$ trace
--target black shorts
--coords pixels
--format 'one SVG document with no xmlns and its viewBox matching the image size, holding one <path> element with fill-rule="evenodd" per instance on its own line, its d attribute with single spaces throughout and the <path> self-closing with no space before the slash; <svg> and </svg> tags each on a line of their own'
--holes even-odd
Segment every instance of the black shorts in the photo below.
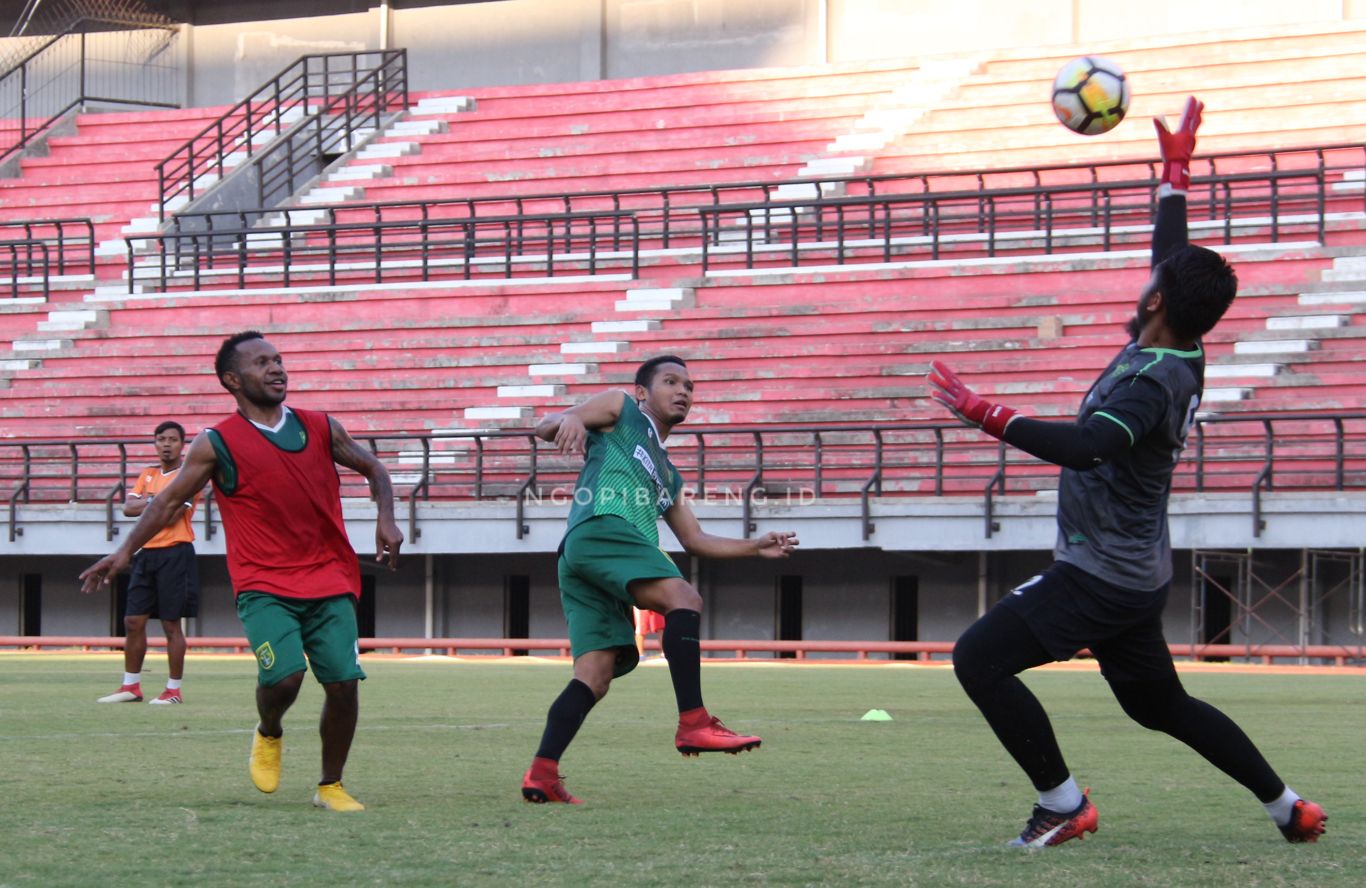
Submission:
<svg viewBox="0 0 1366 888">
<path fill-rule="evenodd" d="M 193 544 L 186 542 L 162 548 L 143 548 L 134 557 L 124 614 L 131 616 L 146 615 L 154 619 L 171 620 L 196 616 L 199 596 L 199 585 Z"/>
<path fill-rule="evenodd" d="M 1117 587 L 1064 562 L 1055 562 L 1043 573 L 1021 584 L 1004 597 L 998 606 L 1008 607 L 1025 621 L 1031 632 L 1055 660 L 1066 661 L 1084 648 L 1089 648 L 1101 666 L 1103 674 L 1108 681 L 1152 681 L 1175 676 L 1175 668 L 1162 628 L 1162 614 L 1166 601 L 1169 583 L 1149 592 Z"/>
</svg>

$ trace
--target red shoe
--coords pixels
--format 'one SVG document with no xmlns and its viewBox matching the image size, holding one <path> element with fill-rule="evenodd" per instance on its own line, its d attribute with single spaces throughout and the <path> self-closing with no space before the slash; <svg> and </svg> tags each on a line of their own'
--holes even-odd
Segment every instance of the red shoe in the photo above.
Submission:
<svg viewBox="0 0 1366 888">
<path fill-rule="evenodd" d="M 1327 816 L 1322 807 L 1311 801 L 1300 799 L 1294 805 L 1290 821 L 1280 829 L 1286 840 L 1292 843 L 1314 843 L 1325 833 Z"/>
<path fill-rule="evenodd" d="M 147 702 L 150 704 L 158 705 L 173 704 L 181 704 L 184 702 L 180 689 L 165 689 L 160 696 Z"/>
<path fill-rule="evenodd" d="M 131 685 L 123 685 L 117 692 L 102 697 L 97 700 L 97 703 L 109 703 L 140 702 L 143 698 L 139 683 Z"/>
<path fill-rule="evenodd" d="M 584 804 L 581 800 L 571 795 L 566 789 L 558 772 L 558 763 L 552 760 L 537 757 L 524 775 L 522 786 L 522 793 L 525 801 L 535 803 L 563 803 L 575 805 Z"/>
<path fill-rule="evenodd" d="M 1098 812 L 1087 796 L 1089 789 L 1084 792 L 1083 802 L 1077 809 L 1069 813 L 1058 813 L 1035 804 L 1031 817 L 1022 833 L 1007 844 L 1018 847 L 1039 848 L 1055 846 L 1073 838 L 1084 839 L 1085 833 L 1095 833 L 1098 827 Z"/>
<path fill-rule="evenodd" d="M 702 752 L 718 751 L 733 754 L 760 747 L 762 741 L 760 737 L 738 734 L 725 727 L 718 718 L 711 716 L 704 707 L 681 713 L 675 740 L 677 750 L 685 756 L 698 754 Z"/>
</svg>

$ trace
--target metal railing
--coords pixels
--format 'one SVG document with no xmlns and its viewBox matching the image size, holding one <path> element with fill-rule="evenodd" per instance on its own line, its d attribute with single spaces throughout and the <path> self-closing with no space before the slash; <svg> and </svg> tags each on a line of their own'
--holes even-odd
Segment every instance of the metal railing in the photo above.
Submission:
<svg viewBox="0 0 1366 888">
<path fill-rule="evenodd" d="M 747 204 L 778 205 L 779 188 L 796 186 L 810 188 L 810 196 L 782 202 L 781 206 L 817 207 L 844 197 L 917 194 L 986 194 L 1012 188 L 1049 189 L 1056 186 L 1141 181 L 1156 183 L 1158 161 L 1115 161 L 1077 166 L 1022 167 L 968 172 L 924 172 L 797 179 L 786 182 L 759 180 L 717 184 L 461 198 L 418 199 L 347 203 L 323 207 L 282 207 L 269 211 L 282 216 L 287 227 L 295 224 L 294 215 L 326 213 L 323 224 L 357 221 L 499 217 L 545 212 L 630 211 L 640 220 L 642 233 L 665 248 L 700 243 L 699 209 Z M 1348 143 L 1273 151 L 1233 152 L 1195 157 L 1191 166 L 1200 183 L 1230 172 L 1318 172 L 1335 185 L 1350 171 L 1366 174 L 1366 144 Z M 171 221 L 171 231 L 251 227 L 268 211 L 264 208 L 179 212 Z M 1220 208 L 1219 192 L 1209 189 L 1191 200 L 1191 218 L 1215 218 Z M 1366 211 L 1366 189 L 1357 196 L 1345 191 L 1333 198 L 1335 203 L 1354 202 L 1359 210 Z M 1104 217 L 1098 189 L 1088 215 L 1094 220 Z M 1043 217 L 1042 202 L 1034 214 Z M 299 222 L 304 231 L 314 223 Z"/>
<path fill-rule="evenodd" d="M 403 49 L 304 55 L 228 110 L 157 165 L 160 215 L 165 220 L 169 204 L 179 197 L 191 202 L 208 187 L 199 181 L 208 174 L 218 181 L 235 159 L 254 156 L 292 128 L 304 127 L 312 116 L 323 114 L 370 118 L 362 113 L 362 106 L 380 104 L 359 87 L 364 83 L 382 82 L 379 94 L 391 103 L 399 92 L 406 107 L 406 53 Z"/>
<path fill-rule="evenodd" d="M 615 212 L 639 234 L 632 249 L 700 248 L 704 272 L 721 261 L 745 266 L 821 264 L 1069 252 L 1147 247 L 1156 198 L 1156 179 L 1108 179 L 1099 170 L 1132 169 L 1134 164 L 1087 167 L 1083 181 L 954 191 L 912 191 L 775 201 L 772 183 L 512 198 L 388 202 L 328 207 L 326 224 L 289 224 L 293 209 L 281 209 L 286 224 L 258 230 L 301 237 L 339 225 L 404 223 L 418 225 L 488 218 L 479 214 L 496 207 L 510 212 L 501 221 L 539 210 L 598 205 L 598 212 Z M 1206 242 L 1281 241 L 1294 237 L 1324 240 L 1330 206 L 1361 202 L 1356 194 L 1336 191 L 1344 172 L 1366 165 L 1366 146 L 1351 145 L 1282 152 L 1230 155 L 1206 159 L 1205 168 L 1236 167 L 1236 161 L 1277 167 L 1271 170 L 1217 173 L 1196 179 L 1187 205 L 1193 240 Z M 196 225 L 223 234 L 242 231 L 263 215 L 260 210 L 180 215 L 167 234 L 189 234 Z M 929 176 L 848 179 L 870 189 L 918 186 L 961 180 L 962 174 L 944 174 L 943 180 Z M 764 200 L 737 203 L 736 196 L 760 187 Z M 981 186 L 1002 181 L 979 172 L 973 176 Z M 682 204 L 684 198 L 706 198 L 703 204 Z M 625 231 L 614 231 L 618 243 L 626 243 Z M 1042 169 L 1028 173 L 1042 182 Z"/>
<path fill-rule="evenodd" d="M 995 257 L 1005 253 L 1049 254 L 1095 250 L 1109 251 L 1129 244 L 1146 250 L 1156 199 L 1156 183 L 1153 179 L 978 191 L 845 197 L 812 204 L 802 201 L 737 204 L 697 209 L 702 229 L 702 268 L 705 273 L 720 261 L 738 261 L 748 270 L 760 265 L 839 264 L 927 259 Z M 1331 183 L 1319 169 L 1219 174 L 1194 182 L 1187 206 L 1193 240 L 1229 244 L 1241 239 L 1276 242 L 1297 236 L 1323 241 Z"/>
<path fill-rule="evenodd" d="M 172 108 L 178 106 L 177 64 L 172 57 L 179 31 L 176 27 L 110 19 L 88 18 L 76 21 L 62 33 L 48 39 L 0 76 L 0 163 L 21 150 L 69 112 L 89 103 L 121 104 Z"/>
<path fill-rule="evenodd" d="M 210 286 L 246 288 L 248 281 L 267 280 L 287 286 L 303 283 L 381 283 L 387 280 L 430 280 L 437 274 L 444 279 L 505 278 L 534 272 L 551 278 L 568 266 L 583 267 L 589 275 L 618 272 L 639 275 L 640 239 L 637 220 L 629 213 L 602 212 L 456 220 L 426 220 L 339 224 L 311 227 L 305 236 L 288 227 L 263 227 L 176 234 L 143 235 L 139 239 L 154 245 L 151 263 L 133 266 L 135 255 L 129 244 L 129 293 L 140 285 L 153 284 L 163 290 L 185 283 L 199 289 Z M 265 239 L 272 244 L 269 250 L 254 246 Z"/>
<path fill-rule="evenodd" d="M 769 424 L 679 428 L 671 435 L 670 458 L 689 482 L 686 495 L 695 500 L 734 505 L 746 513 L 769 504 L 800 504 L 820 500 L 859 501 L 867 532 L 874 498 L 981 497 L 989 530 L 994 517 L 988 495 L 1030 495 L 1056 487 L 1058 469 L 954 423 L 918 422 L 886 424 L 808 425 Z M 1174 493 L 1224 492 L 1246 494 L 1253 522 L 1266 520 L 1258 508 L 1258 491 L 1271 481 L 1277 491 L 1366 491 L 1366 412 L 1258 414 L 1198 417 L 1173 479 Z M 534 503 L 569 505 L 581 461 L 539 444 L 529 429 L 421 434 L 357 434 L 388 466 L 412 536 L 419 530 L 418 503 L 432 500 L 517 503 L 514 533 L 524 533 L 524 507 Z M 145 438 L 60 441 L 0 441 L 0 491 L 8 490 L 10 540 L 22 532 L 15 507 L 19 502 L 108 503 L 111 488 L 126 479 L 129 447 L 155 458 Z M 363 478 L 343 473 L 343 496 L 366 498 L 369 494 Z"/>
<path fill-rule="evenodd" d="M 48 246 L 49 273 L 53 275 L 89 275 L 94 272 L 94 222 L 88 219 L 32 219 L 28 220 L 0 221 L 0 240 L 37 240 Z M 34 255 L 25 259 L 25 275 L 36 275 L 38 257 Z"/>
<path fill-rule="evenodd" d="M 35 291 L 39 292 L 45 300 L 50 292 L 51 248 L 45 241 L 32 239 L 0 240 L 0 284 L 8 289 L 11 298 L 16 298 Z"/>
<path fill-rule="evenodd" d="M 860 662 L 948 660 L 956 642 L 934 641 L 718 639 L 701 639 L 699 645 L 706 656 L 719 660 L 781 662 L 785 654 L 798 661 L 813 659 L 811 655 L 848 654 Z M 535 652 L 569 659 L 572 647 L 568 638 L 409 637 L 359 638 L 358 643 L 361 653 L 384 652 L 462 656 L 509 657 Z M 1337 667 L 1360 666 L 1366 663 L 1366 645 L 1310 644 L 1168 644 L 1174 659 L 1225 660 L 1234 657 L 1268 666 L 1286 660 L 1303 666 L 1306 659 L 1319 660 Z M 126 636 L 72 635 L 0 635 L 0 650 L 73 650 L 92 653 L 123 650 Z M 186 636 L 190 651 L 251 654 L 251 645 L 245 636 Z M 642 640 L 645 651 L 662 651 L 661 639 L 648 637 Z M 166 647 L 165 637 L 149 637 L 146 645 L 155 650 Z"/>
<path fill-rule="evenodd" d="M 253 161 L 256 171 L 256 205 L 265 208 L 272 207 L 291 196 L 307 182 L 317 176 L 333 159 L 358 147 L 359 141 L 380 130 L 387 121 L 389 115 L 408 108 L 406 50 L 384 50 L 376 67 L 358 75 L 349 88 L 324 100 L 318 108 L 292 131 L 262 151 Z"/>
<path fill-rule="evenodd" d="M 94 274 L 94 226 L 90 219 L 55 219 L 47 220 L 0 222 L 0 293 L 7 292 L 10 299 L 36 293 L 47 299 L 51 291 L 51 280 L 54 275 Z"/>
</svg>

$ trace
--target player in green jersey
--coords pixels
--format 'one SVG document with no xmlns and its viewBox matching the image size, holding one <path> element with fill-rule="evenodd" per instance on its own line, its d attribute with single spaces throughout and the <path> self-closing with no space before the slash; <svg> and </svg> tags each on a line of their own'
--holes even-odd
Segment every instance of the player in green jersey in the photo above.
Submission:
<svg viewBox="0 0 1366 888">
<path fill-rule="evenodd" d="M 672 429 L 685 420 L 692 404 L 694 384 L 682 359 L 668 354 L 646 361 L 637 369 L 634 400 L 621 390 L 606 391 L 564 412 L 545 416 L 535 433 L 565 453 L 584 452 L 585 465 L 577 481 L 566 533 L 559 550 L 558 576 L 574 661 L 574 677 L 550 708 L 540 747 L 523 779 L 523 797 L 530 802 L 580 803 L 564 787 L 557 764 L 590 710 L 607 693 L 612 679 L 630 672 L 638 662 L 631 606 L 662 613 L 666 619 L 662 639 L 680 714 L 674 745 L 685 756 L 707 751 L 735 753 L 759 747 L 760 737 L 735 734 L 704 708 L 700 687 L 700 596 L 659 546 L 657 519 L 663 518 L 688 553 L 710 557 L 787 557 L 798 542 L 794 532 L 770 532 L 756 539 L 736 539 L 705 534 L 681 493 L 683 481 L 669 459 L 665 443 Z"/>
</svg>

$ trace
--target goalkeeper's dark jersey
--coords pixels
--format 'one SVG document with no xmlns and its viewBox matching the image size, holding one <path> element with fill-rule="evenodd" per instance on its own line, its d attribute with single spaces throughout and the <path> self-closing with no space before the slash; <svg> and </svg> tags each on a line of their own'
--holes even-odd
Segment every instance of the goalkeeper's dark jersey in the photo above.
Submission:
<svg viewBox="0 0 1366 888">
<path fill-rule="evenodd" d="M 1121 351 L 1088 392 L 1078 413 L 1078 425 L 1097 415 L 1126 429 L 1131 446 L 1127 451 L 1089 471 L 1061 470 L 1056 557 L 1118 586 L 1139 590 L 1154 590 L 1171 581 L 1172 570 L 1167 510 L 1172 475 L 1204 390 L 1204 353 L 1198 341 L 1190 351 L 1139 347 L 1133 341 Z M 1152 261 L 1154 265 L 1188 242 L 1185 196 L 1175 195 L 1160 199 L 1153 232 Z"/>
<path fill-rule="evenodd" d="M 1059 489 L 1058 534 L 1054 557 L 1119 586 L 1139 590 L 1155 590 L 1170 581 L 1172 572 L 1167 510 L 1172 475 L 1203 392 L 1204 356 L 1198 344 L 1192 351 L 1140 347 L 1130 342 L 1113 361 L 1085 397 L 1077 421 L 1082 424 L 1095 415 L 1120 425 L 1128 434 L 1133 445 L 1117 457 L 1088 471 L 1062 470 Z"/>
</svg>

